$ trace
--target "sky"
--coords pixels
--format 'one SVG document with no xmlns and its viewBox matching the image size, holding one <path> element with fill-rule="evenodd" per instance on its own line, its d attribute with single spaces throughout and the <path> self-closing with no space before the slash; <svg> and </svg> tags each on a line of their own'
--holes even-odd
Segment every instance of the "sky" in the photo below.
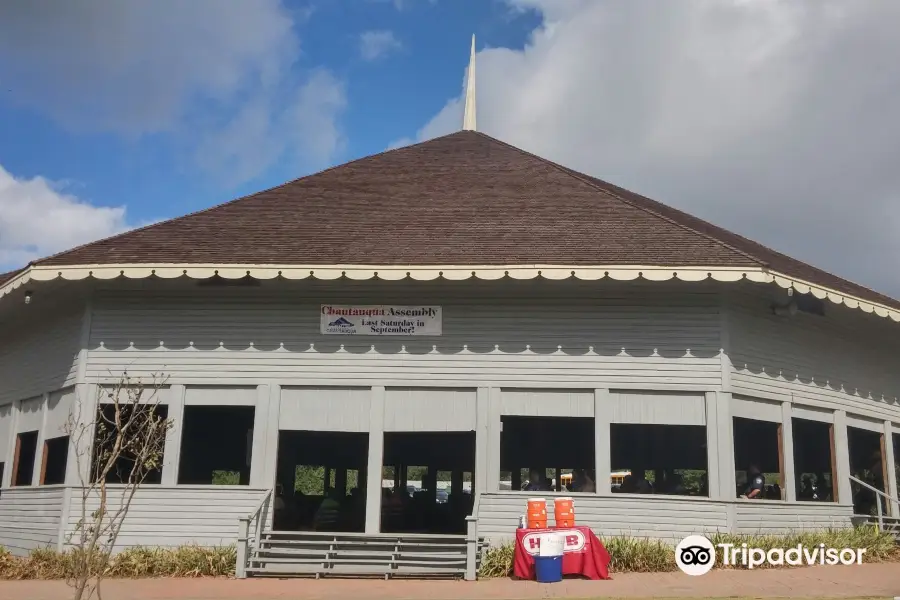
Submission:
<svg viewBox="0 0 900 600">
<path fill-rule="evenodd" d="M 477 35 L 478 130 L 527 150 L 689 212 L 851 280 L 900 298 L 900 89 L 900 3 L 877 0 L 511 0 L 155 0 L 11 0 L 0 4 L 0 271 L 102 237 L 218 204 L 345 161 L 461 129 L 463 92 L 471 35 Z"/>
</svg>

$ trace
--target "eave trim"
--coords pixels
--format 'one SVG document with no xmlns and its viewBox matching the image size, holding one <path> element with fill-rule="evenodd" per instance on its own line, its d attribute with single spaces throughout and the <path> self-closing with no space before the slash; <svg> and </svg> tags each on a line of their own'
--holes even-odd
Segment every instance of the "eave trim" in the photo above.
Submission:
<svg viewBox="0 0 900 600">
<path fill-rule="evenodd" d="M 688 282 L 711 280 L 728 283 L 745 280 L 757 283 L 774 283 L 785 289 L 792 289 L 802 294 L 809 293 L 818 298 L 900 322 L 900 311 L 882 304 L 869 301 L 761 267 L 702 267 L 619 265 L 575 266 L 533 264 L 521 265 L 418 265 L 414 266 L 392 265 L 313 265 L 223 264 L 108 264 L 100 265 L 31 266 L 0 287 L 0 299 L 30 282 L 44 282 L 59 279 L 74 281 L 86 279 L 109 280 L 119 278 L 142 279 L 154 276 L 164 279 L 183 277 L 206 279 L 216 276 L 226 279 L 239 279 L 247 277 L 264 280 L 280 277 L 290 280 L 314 279 L 335 280 L 343 277 L 359 281 L 377 278 L 382 280 L 397 281 L 408 278 L 419 281 L 442 279 L 453 281 L 472 279 L 497 280 L 507 277 L 519 280 L 542 278 L 550 280 L 578 279 L 588 281 L 595 281 L 607 278 L 619 281 L 642 279 L 649 281 L 678 280 Z"/>
</svg>

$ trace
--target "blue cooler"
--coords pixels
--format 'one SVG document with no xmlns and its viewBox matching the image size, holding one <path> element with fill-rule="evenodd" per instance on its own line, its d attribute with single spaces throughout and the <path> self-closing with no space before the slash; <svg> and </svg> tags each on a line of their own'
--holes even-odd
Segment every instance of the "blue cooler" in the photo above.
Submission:
<svg viewBox="0 0 900 600">
<path fill-rule="evenodd" d="M 562 581 L 562 556 L 534 556 L 536 581 L 543 583 L 552 583 Z"/>
</svg>

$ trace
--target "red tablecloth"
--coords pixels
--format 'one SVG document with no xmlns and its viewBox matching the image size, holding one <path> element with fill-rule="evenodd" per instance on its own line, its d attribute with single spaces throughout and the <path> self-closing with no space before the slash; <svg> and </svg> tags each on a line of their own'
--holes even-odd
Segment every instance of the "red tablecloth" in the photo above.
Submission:
<svg viewBox="0 0 900 600">
<path fill-rule="evenodd" d="M 566 543 L 562 563 L 562 575 L 581 575 L 593 580 L 609 579 L 608 568 L 610 556 L 600 540 L 589 527 L 558 528 L 553 527 L 545 529 L 517 529 L 514 557 L 514 576 L 523 579 L 535 579 L 534 557 L 539 551 L 539 534 L 554 532 L 566 534 Z"/>
</svg>

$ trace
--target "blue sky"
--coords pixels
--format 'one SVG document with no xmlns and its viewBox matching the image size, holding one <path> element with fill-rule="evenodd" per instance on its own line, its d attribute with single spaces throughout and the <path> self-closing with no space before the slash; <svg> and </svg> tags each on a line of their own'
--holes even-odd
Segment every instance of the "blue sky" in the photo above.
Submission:
<svg viewBox="0 0 900 600">
<path fill-rule="evenodd" d="M 529 151 L 667 203 L 842 276 L 900 297 L 900 274 L 884 265 L 900 253 L 900 102 L 900 39 L 893 24 L 900 22 L 900 2 L 828 0 L 264 0 L 33 0 L 0 3 L 0 271 L 111 234 L 220 203 L 358 157 L 460 129 L 461 99 L 471 33 L 477 34 L 478 129 Z"/>
<path fill-rule="evenodd" d="M 489 44 L 521 48 L 540 20 L 535 12 L 515 10 L 505 3 L 491 0 L 342 0 L 286 2 L 283 6 L 301 50 L 289 62 L 287 79 L 308 80 L 314 72 L 326 72 L 342 90 L 343 106 L 333 117 L 341 140 L 331 153 L 298 159 L 285 154 L 233 178 L 191 156 L 205 133 L 192 134 L 191 129 L 203 121 L 205 111 L 222 112 L 226 121 L 232 108 L 202 98 L 200 93 L 184 98 L 175 131 L 133 133 L 120 127 L 113 131 L 98 131 L 58 118 L 35 103 L 6 90 L 0 98 L 0 165 L 15 177 L 29 179 L 38 176 L 63 183 L 66 191 L 96 206 L 127 207 L 127 222 L 138 223 L 183 214 L 292 179 L 336 162 L 378 152 L 400 138 L 410 137 L 461 90 L 472 32 L 478 36 L 479 47 Z"/>
</svg>

